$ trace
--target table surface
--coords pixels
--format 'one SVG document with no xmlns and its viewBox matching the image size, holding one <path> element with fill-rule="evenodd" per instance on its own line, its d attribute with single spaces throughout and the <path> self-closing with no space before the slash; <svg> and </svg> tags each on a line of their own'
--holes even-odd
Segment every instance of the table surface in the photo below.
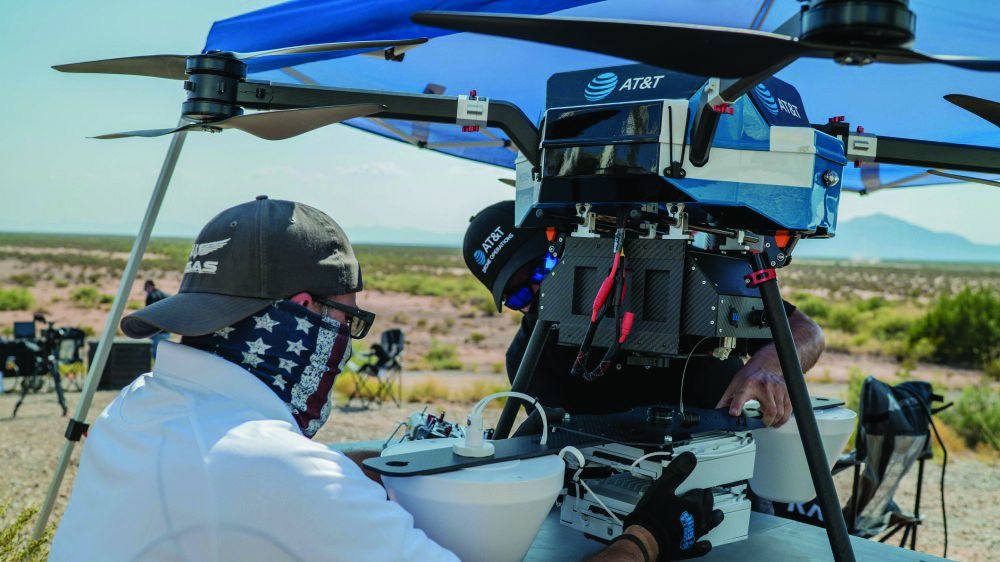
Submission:
<svg viewBox="0 0 1000 562">
<path fill-rule="evenodd" d="M 707 562 L 727 561 L 752 562 L 769 562 L 816 561 L 833 560 L 825 529 L 773 516 L 752 512 L 747 540 L 728 544 L 714 549 L 707 555 L 696 560 Z M 560 523 L 558 510 L 553 510 L 545 520 L 526 557 L 524 562 L 579 562 L 604 548 L 603 544 L 586 538 L 583 534 Z M 851 537 L 857 561 L 902 562 L 928 562 L 945 560 L 937 557 L 855 537 Z"/>
</svg>

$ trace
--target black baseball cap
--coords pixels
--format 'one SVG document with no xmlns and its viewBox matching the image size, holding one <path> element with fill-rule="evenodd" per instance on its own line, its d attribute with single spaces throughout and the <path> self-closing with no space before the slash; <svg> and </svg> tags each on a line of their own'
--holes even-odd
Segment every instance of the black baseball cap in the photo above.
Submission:
<svg viewBox="0 0 1000 562">
<path fill-rule="evenodd" d="M 258 196 L 256 200 L 236 206 L 219 213 L 200 232 L 185 266 L 183 279 L 178 294 L 159 301 L 122 319 L 120 327 L 131 338 L 146 338 L 162 330 L 187 336 L 205 335 L 214 332 L 262 310 L 274 302 L 304 292 L 321 296 L 359 292 L 363 287 L 360 268 L 348 238 L 339 225 L 325 213 L 304 204 Z"/>
<path fill-rule="evenodd" d="M 497 310 L 501 310 L 503 291 L 511 277 L 524 266 L 543 257 L 550 245 L 543 229 L 515 229 L 514 222 L 515 201 L 502 201 L 487 207 L 471 218 L 463 243 L 463 256 L 466 264 L 475 277 L 491 291 Z"/>
</svg>

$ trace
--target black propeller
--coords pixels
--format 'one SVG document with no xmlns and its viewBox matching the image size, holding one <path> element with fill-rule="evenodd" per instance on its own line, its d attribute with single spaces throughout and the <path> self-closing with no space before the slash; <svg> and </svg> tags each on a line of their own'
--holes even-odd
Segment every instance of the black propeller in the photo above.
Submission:
<svg viewBox="0 0 1000 562">
<path fill-rule="evenodd" d="M 950 94 L 943 96 L 946 100 L 988 121 L 997 126 L 1000 126 L 1000 103 L 972 96 L 961 94 Z"/>
<path fill-rule="evenodd" d="M 902 47 L 819 43 L 772 33 L 742 29 L 670 23 L 617 20 L 456 12 L 419 12 L 412 16 L 413 21 L 423 25 L 526 40 L 579 49 L 638 61 L 687 73 L 724 78 L 738 78 L 763 72 L 776 66 L 783 66 L 801 57 L 830 58 L 845 64 L 859 65 L 877 62 L 900 64 L 937 63 L 984 71 L 1000 71 L 1000 61 L 973 57 L 930 55 Z"/>
<path fill-rule="evenodd" d="M 185 71 L 187 56 L 167 54 L 130 57 L 57 65 L 52 68 L 61 72 L 118 74 L 145 76 L 182 80 L 186 79 Z M 231 52 L 220 52 L 215 54 L 227 55 L 240 60 L 282 55 L 369 49 L 393 49 L 401 54 L 404 50 L 426 42 L 426 38 L 398 40 L 357 41 L 297 46 L 279 49 L 249 53 Z"/>
<path fill-rule="evenodd" d="M 346 105 L 271 111 L 237 116 L 216 121 L 186 124 L 175 128 L 133 131 L 101 135 L 92 138 L 101 139 L 113 139 L 131 137 L 156 137 L 184 131 L 220 132 L 225 129 L 238 129 L 267 140 L 284 140 L 313 130 L 328 125 L 354 118 L 372 115 L 385 110 L 386 106 L 375 104 Z"/>
</svg>

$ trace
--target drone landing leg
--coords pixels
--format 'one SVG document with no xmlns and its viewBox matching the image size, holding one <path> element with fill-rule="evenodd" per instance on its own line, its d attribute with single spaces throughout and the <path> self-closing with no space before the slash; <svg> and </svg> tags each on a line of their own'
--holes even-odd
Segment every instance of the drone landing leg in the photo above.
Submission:
<svg viewBox="0 0 1000 562">
<path fill-rule="evenodd" d="M 42 536 L 57 497 L 75 445 L 86 426 L 85 422 L 95 392 L 104 370 L 118 326 L 119 321 L 123 313 L 154 225 L 167 190 L 187 133 L 179 132 L 173 136 L 152 193 L 138 234 L 133 244 L 128 261 L 123 272 L 116 297 L 113 302 L 94 357 L 89 368 L 74 416 L 70 419 L 66 440 L 61 451 L 53 477 L 31 533 L 31 540 L 37 540 Z M 177 126 L 183 125 L 187 121 L 180 119 Z"/>
<path fill-rule="evenodd" d="M 776 278 L 771 277 L 758 285 L 783 374 L 815 490 L 826 528 L 834 559 L 839 562 L 854 562 L 855 558 L 828 462 L 826 458 L 817 424 L 811 404 L 802 369 Z M 759 254 L 753 254 L 750 262 L 755 272 L 765 268 Z"/>
<path fill-rule="evenodd" d="M 537 363 L 554 322 L 547 320 L 538 320 L 535 325 L 514 379 L 511 390 L 515 392 L 527 393 L 536 369 Z M 494 432 L 494 439 L 504 439 L 508 437 L 512 428 L 514 420 L 520 408 L 522 400 L 511 398 L 505 403 Z"/>
</svg>

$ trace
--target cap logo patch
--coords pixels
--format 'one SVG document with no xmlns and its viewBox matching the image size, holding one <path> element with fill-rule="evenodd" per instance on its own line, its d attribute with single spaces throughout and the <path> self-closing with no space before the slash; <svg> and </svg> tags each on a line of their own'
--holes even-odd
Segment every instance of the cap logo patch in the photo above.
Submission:
<svg viewBox="0 0 1000 562">
<path fill-rule="evenodd" d="M 502 227 L 499 226 L 487 235 L 482 244 L 482 250 L 477 250 L 473 256 L 477 263 L 482 266 L 482 272 L 485 274 L 491 264 L 506 245 L 513 237 L 513 233 L 509 233 L 505 234 Z M 482 252 L 484 261 L 480 263 L 479 258 L 479 252 Z"/>
<path fill-rule="evenodd" d="M 190 254 L 191 261 L 187 262 L 184 269 L 184 274 L 193 273 L 216 274 L 218 267 L 218 261 L 203 261 L 196 259 L 216 251 L 227 245 L 231 238 L 217 241 L 201 243 L 195 243 Z"/>
<path fill-rule="evenodd" d="M 481 266 L 486 263 L 486 254 L 481 250 L 477 249 L 473 255 L 475 262 Z"/>
</svg>

